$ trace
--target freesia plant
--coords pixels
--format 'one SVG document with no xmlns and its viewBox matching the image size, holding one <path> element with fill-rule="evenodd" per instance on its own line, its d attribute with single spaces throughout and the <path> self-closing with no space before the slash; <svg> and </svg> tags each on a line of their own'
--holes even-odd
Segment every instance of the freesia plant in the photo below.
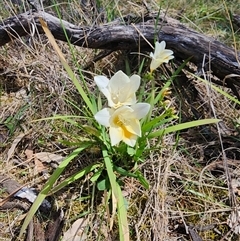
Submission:
<svg viewBox="0 0 240 241">
<path fill-rule="evenodd" d="M 106 99 L 99 104 L 95 96 L 88 94 L 91 92 L 87 88 L 80 70 L 81 79 L 83 84 L 80 83 L 67 63 L 61 51 L 56 43 L 45 22 L 41 20 L 42 26 L 51 43 L 55 49 L 62 63 L 77 89 L 85 104 L 84 116 L 80 116 L 89 124 L 80 125 L 72 121 L 70 117 L 62 116 L 53 117 L 50 119 L 61 119 L 74 125 L 92 136 L 92 138 L 78 142 L 76 148 L 60 165 L 54 172 L 45 185 L 34 203 L 25 220 L 20 233 L 21 236 L 43 200 L 48 195 L 55 193 L 64 187 L 76 181 L 88 173 L 92 173 L 91 179 L 92 183 L 96 184 L 99 190 L 107 193 L 105 203 L 112 202 L 112 215 L 109 221 L 109 229 L 112 230 L 116 212 L 118 220 L 119 232 L 120 241 L 126 241 L 130 240 L 130 232 L 128 227 L 127 214 L 127 201 L 122 194 L 122 190 L 125 176 L 136 178 L 147 189 L 149 186 L 148 182 L 141 173 L 138 166 L 138 162 L 143 162 L 152 148 L 151 143 L 152 138 L 161 138 L 165 134 L 194 126 L 218 122 L 215 120 L 202 120 L 194 122 L 170 126 L 166 125 L 177 119 L 176 113 L 164 104 L 164 98 L 174 78 L 170 77 L 161 90 L 156 93 L 153 73 L 162 63 L 167 63 L 174 58 L 172 50 L 165 49 L 166 45 L 164 41 L 160 42 L 156 42 L 154 53 L 150 53 L 151 62 L 150 67 L 150 75 L 145 75 L 142 81 L 140 75 L 135 74 L 129 77 L 122 71 L 116 72 L 110 79 L 106 76 L 100 75 L 94 77 L 94 81 Z M 102 159 L 97 163 L 93 163 L 72 175 L 59 183 L 57 183 L 58 178 L 70 162 L 87 148 L 95 146 L 101 149 Z M 141 98 L 137 97 L 139 92 L 144 93 L 145 85 L 149 79 L 152 81 L 152 90 L 148 93 L 141 94 Z M 154 106 L 158 103 L 159 108 L 162 108 L 162 113 L 157 115 L 153 114 Z M 172 74 L 176 77 L 182 67 Z M 138 99 L 146 101 L 138 103 Z"/>
</svg>

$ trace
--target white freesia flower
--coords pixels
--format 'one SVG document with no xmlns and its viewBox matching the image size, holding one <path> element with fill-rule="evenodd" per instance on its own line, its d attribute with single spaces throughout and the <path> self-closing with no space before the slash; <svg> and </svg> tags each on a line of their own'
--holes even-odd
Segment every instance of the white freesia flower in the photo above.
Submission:
<svg viewBox="0 0 240 241">
<path fill-rule="evenodd" d="M 173 53 L 173 51 L 168 49 L 165 49 L 166 45 L 166 42 L 162 40 L 160 44 L 158 41 L 155 44 L 155 50 L 153 54 L 151 51 L 150 56 L 152 59 L 150 66 L 150 70 L 151 72 L 156 69 L 163 63 L 168 63 L 169 61 L 170 60 L 174 58 Z"/>
<path fill-rule="evenodd" d="M 112 146 L 116 145 L 121 141 L 125 142 L 128 145 L 133 147 L 136 143 L 137 137 L 141 137 L 141 128 L 139 120 L 140 119 L 147 115 L 148 111 L 149 113 L 150 105 L 147 103 L 138 103 L 130 107 L 128 106 L 122 106 L 116 110 L 111 108 L 105 108 L 101 110 L 95 114 L 95 119 L 102 125 L 109 127 L 109 133 Z"/>
<path fill-rule="evenodd" d="M 140 76 L 136 75 L 133 75 L 129 78 L 126 74 L 121 71 L 116 72 L 109 81 L 108 77 L 102 76 L 98 76 L 94 77 L 94 80 L 100 90 L 106 97 L 107 98 L 109 107 L 116 109 L 124 105 L 132 105 L 136 103 L 136 97 L 135 93 L 139 87 L 140 85 Z"/>
</svg>

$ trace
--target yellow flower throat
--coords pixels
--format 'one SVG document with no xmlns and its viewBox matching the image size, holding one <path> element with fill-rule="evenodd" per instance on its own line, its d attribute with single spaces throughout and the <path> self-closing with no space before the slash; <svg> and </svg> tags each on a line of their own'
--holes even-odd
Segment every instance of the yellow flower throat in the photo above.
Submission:
<svg viewBox="0 0 240 241">
<path fill-rule="evenodd" d="M 124 136 L 129 139 L 130 138 L 133 136 L 133 133 L 129 132 L 126 127 L 127 121 L 123 118 L 119 117 L 121 116 L 117 116 L 113 119 L 113 123 L 122 129 L 123 133 Z"/>
</svg>

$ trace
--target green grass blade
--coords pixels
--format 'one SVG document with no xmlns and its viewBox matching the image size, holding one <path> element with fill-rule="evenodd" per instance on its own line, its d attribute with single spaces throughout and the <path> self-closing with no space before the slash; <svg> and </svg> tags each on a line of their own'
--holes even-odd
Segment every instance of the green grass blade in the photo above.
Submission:
<svg viewBox="0 0 240 241">
<path fill-rule="evenodd" d="M 113 171 L 113 167 L 112 162 L 110 158 L 106 149 L 103 149 L 102 151 L 105 164 L 107 171 L 107 172 L 109 179 L 112 189 L 113 192 L 116 198 L 117 198 L 117 187 L 116 176 Z"/>
<path fill-rule="evenodd" d="M 137 178 L 141 184 L 142 184 L 144 188 L 148 190 L 149 188 L 149 183 L 139 170 L 137 171 L 136 172 Z"/>
<path fill-rule="evenodd" d="M 66 61 L 64 61 L 61 59 L 62 64 L 67 72 L 70 78 L 77 89 L 79 93 L 83 99 L 89 109 L 91 110 L 92 114 L 95 114 L 95 110 L 94 107 L 91 102 L 87 95 L 80 84 L 75 75 L 69 66 Z"/>
<path fill-rule="evenodd" d="M 44 186 L 42 190 L 37 197 L 29 211 L 25 219 L 20 231 L 19 237 L 21 237 L 32 219 L 34 215 L 38 209 L 41 204 L 48 194 L 50 190 L 58 178 L 65 169 L 69 162 L 79 155 L 79 153 L 91 145 L 88 143 L 82 146 L 83 147 L 78 148 L 69 155 L 66 159 L 62 161 L 57 169 L 56 169 L 47 182 Z"/>
<path fill-rule="evenodd" d="M 86 167 L 74 174 L 68 178 L 67 178 L 62 182 L 53 188 L 49 194 L 50 195 L 51 195 L 62 189 L 64 187 L 72 183 L 81 178 L 90 172 L 101 166 L 101 164 L 97 163 L 99 164 L 93 164 Z"/>
<path fill-rule="evenodd" d="M 167 118 L 167 119 L 165 118 L 169 116 L 168 115 L 170 114 L 166 113 L 164 114 L 163 114 L 159 116 L 148 122 L 142 126 L 142 131 L 145 132 L 149 131 L 156 127 L 165 123 L 168 123 L 174 119 L 175 118 Z"/>
<path fill-rule="evenodd" d="M 192 122 L 183 123 L 172 126 L 166 128 L 149 134 L 148 138 L 154 138 L 160 136 L 164 135 L 162 134 L 167 134 L 172 132 L 176 132 L 181 130 L 190 128 L 202 125 L 211 124 L 212 124 L 216 123 L 220 121 L 219 119 L 203 119 L 205 120 L 190 121 Z"/>
</svg>

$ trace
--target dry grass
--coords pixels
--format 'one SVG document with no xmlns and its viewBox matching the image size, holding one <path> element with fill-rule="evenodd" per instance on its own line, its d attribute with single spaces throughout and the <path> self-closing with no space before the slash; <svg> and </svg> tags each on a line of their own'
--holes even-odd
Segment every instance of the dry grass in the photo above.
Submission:
<svg viewBox="0 0 240 241">
<path fill-rule="evenodd" d="M 170 240 L 191 240 L 184 227 L 194 227 L 203 240 L 235 240 L 240 240 L 230 229 L 226 223 L 232 208 L 229 197 L 231 193 L 227 184 L 226 170 L 222 163 L 222 152 L 216 129 L 212 128 L 196 128 L 178 136 L 173 135 L 165 136 L 161 143 L 151 143 L 156 147 L 145 160 L 141 167 L 142 172 L 150 183 L 150 189 L 146 190 L 134 179 L 128 178 L 124 179 L 124 194 L 128 204 L 128 217 L 131 235 L 131 240 Z M 58 120 L 31 122 L 40 118 L 49 117 L 55 114 L 64 115 L 81 115 L 81 112 L 68 103 L 69 99 L 81 107 L 81 100 L 54 52 L 43 35 L 36 38 L 18 40 L 0 48 L 0 170 L 0 174 L 6 173 L 22 184 L 33 186 L 40 190 L 45 181 L 44 177 L 36 173 L 34 161 L 27 161 L 26 150 L 31 150 L 35 153 L 43 151 L 67 155 L 71 148 L 65 146 L 63 141 L 77 141 L 82 138 L 81 133 L 76 131 L 71 125 Z M 67 230 L 76 218 L 83 216 L 89 220 L 89 235 L 87 240 L 117 240 L 117 226 L 109 234 L 107 211 L 102 192 L 97 191 L 97 187 L 90 182 L 90 176 L 86 176 L 84 180 L 68 187 L 53 197 L 57 207 L 65 207 L 65 217 L 66 221 L 63 231 Z M 212 116 L 213 110 L 210 104 L 214 107 L 217 117 L 222 119 L 224 124 L 221 129 L 226 142 L 225 148 L 230 163 L 229 168 L 232 180 L 240 177 L 238 164 L 239 152 L 238 138 L 229 138 L 237 134 L 238 130 L 235 123 L 239 117 L 239 111 L 233 103 L 215 91 L 207 89 L 205 85 L 196 80 L 192 81 L 199 94 L 192 105 L 206 118 Z M 174 0 L 169 6 L 169 13 L 174 16 L 181 16 L 182 21 L 199 31 L 212 36 L 232 46 L 232 36 L 224 6 L 223 1 L 181 1 L 176 5 Z M 89 11 L 89 5 L 80 8 L 76 0 L 59 5 L 63 8 L 63 17 L 76 23 L 92 25 L 95 20 L 100 23 L 131 12 L 141 17 L 147 7 L 140 1 L 133 2 L 127 1 L 96 1 L 97 4 L 102 4 L 103 13 L 99 13 L 94 8 L 94 17 Z M 84 74 L 90 88 L 94 89 L 92 82 L 94 74 L 105 73 L 112 73 L 119 69 L 124 69 L 124 61 L 122 53 L 118 52 L 113 54 L 94 64 Z M 21 224 L 23 212 L 15 209 L 0 211 L 0 240 L 11 240 Z M 87 66 L 95 56 L 95 51 L 74 47 L 81 67 Z M 8 151 L 16 138 L 20 133 L 25 133 L 8 162 Z M 77 73 L 67 44 L 59 43 L 72 68 Z M 80 162 L 86 159 L 97 158 L 99 162 L 98 151 L 91 150 L 79 158 Z M 229 3 L 229 10 L 235 13 L 239 13 L 238 1 Z M 146 6 L 151 10 L 158 10 L 158 4 L 154 1 Z M 177 99 L 174 103 L 180 114 L 182 110 Z M 80 163 L 73 163 L 69 170 L 79 168 Z M 8 196 L 4 190 L 0 190 L 1 198 Z M 240 46 L 239 36 L 236 36 L 236 46 Z M 15 117 L 9 125 L 7 120 L 11 117 Z M 236 204 L 239 205 L 240 198 L 236 195 Z M 171 98 L 175 100 L 176 95 L 173 91 Z M 163 7 L 168 8 L 163 0 Z"/>
</svg>

